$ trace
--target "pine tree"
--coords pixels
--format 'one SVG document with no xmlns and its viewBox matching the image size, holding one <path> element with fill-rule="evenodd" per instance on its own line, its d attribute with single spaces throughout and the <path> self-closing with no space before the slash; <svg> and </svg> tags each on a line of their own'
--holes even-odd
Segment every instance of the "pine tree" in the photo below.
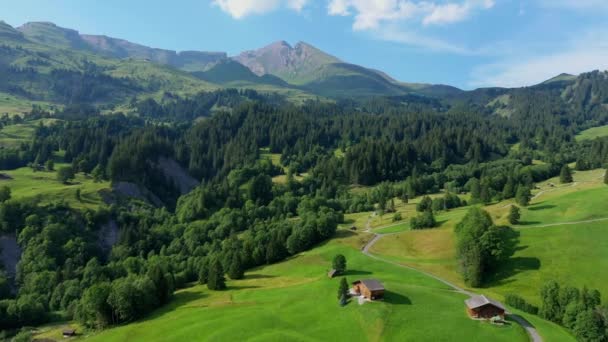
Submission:
<svg viewBox="0 0 608 342">
<path fill-rule="evenodd" d="M 228 276 L 232 279 L 242 279 L 244 276 L 244 268 L 241 259 L 241 257 L 237 254 L 238 255 L 234 255 L 231 261 L 228 271 Z"/>
<path fill-rule="evenodd" d="M 560 182 L 564 184 L 567 183 L 571 183 L 573 180 L 571 171 L 568 165 L 564 165 L 561 170 L 560 175 Z"/>
<path fill-rule="evenodd" d="M 527 206 L 529 203 L 531 198 L 530 189 L 526 186 L 521 185 L 517 187 L 516 198 L 516 202 L 522 206 Z"/>
<path fill-rule="evenodd" d="M 340 284 L 339 285 L 338 294 L 337 298 L 340 299 L 345 298 L 348 296 L 349 288 L 346 278 L 341 278 Z"/>
<path fill-rule="evenodd" d="M 503 193 L 502 194 L 504 199 L 506 199 L 511 198 L 515 196 L 515 185 L 512 177 L 510 176 L 509 176 L 505 185 L 503 189 Z"/>
<path fill-rule="evenodd" d="M 346 271 L 346 259 L 343 254 L 339 254 L 334 257 L 332 264 L 333 269 L 334 269 L 340 274 Z"/>
<path fill-rule="evenodd" d="M 508 220 L 510 224 L 518 224 L 520 221 L 520 210 L 518 206 L 512 205 L 508 216 Z"/>
<path fill-rule="evenodd" d="M 207 287 L 211 290 L 222 290 L 226 288 L 224 273 L 224 271 L 220 261 L 216 258 L 211 264 L 209 268 L 209 272 L 207 282 Z"/>
</svg>

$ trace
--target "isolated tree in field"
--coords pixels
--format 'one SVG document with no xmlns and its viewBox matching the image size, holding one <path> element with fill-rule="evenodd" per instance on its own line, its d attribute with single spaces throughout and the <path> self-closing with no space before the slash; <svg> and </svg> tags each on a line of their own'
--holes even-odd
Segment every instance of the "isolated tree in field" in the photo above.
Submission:
<svg viewBox="0 0 608 342">
<path fill-rule="evenodd" d="M 95 182 L 97 183 L 102 181 L 104 177 L 104 171 L 102 167 L 98 164 L 92 171 L 91 173 Z"/>
<path fill-rule="evenodd" d="M 564 184 L 567 183 L 571 183 L 573 180 L 571 171 L 568 165 L 564 165 L 561 170 L 560 175 L 560 182 Z"/>
<path fill-rule="evenodd" d="M 67 184 L 70 180 L 74 179 L 75 175 L 73 168 L 69 166 L 64 166 L 66 167 L 61 167 L 57 172 L 57 179 L 61 182 L 65 184 Z"/>
<path fill-rule="evenodd" d="M 346 270 L 347 264 L 345 256 L 341 254 L 339 254 L 334 257 L 332 264 L 333 269 L 335 269 L 338 273 L 343 274 Z"/>
<path fill-rule="evenodd" d="M 402 220 L 402 216 L 401 213 L 398 212 L 394 214 L 392 220 L 393 222 L 397 222 Z"/>
<path fill-rule="evenodd" d="M 410 224 L 412 229 L 419 229 L 434 228 L 437 224 L 432 210 L 426 210 L 426 211 L 422 213 L 417 216 L 410 219 Z"/>
<path fill-rule="evenodd" d="M 428 196 L 424 196 L 418 204 L 417 203 L 416 210 L 419 212 L 423 212 L 431 209 L 432 207 L 432 199 Z"/>
<path fill-rule="evenodd" d="M 207 282 L 207 287 L 211 290 L 222 290 L 226 288 L 224 270 L 219 259 L 214 259 L 209 266 L 209 270 Z"/>
<path fill-rule="evenodd" d="M 508 216 L 508 220 L 510 224 L 518 224 L 520 221 L 520 208 L 514 205 L 512 205 Z"/>
<path fill-rule="evenodd" d="M 338 299 L 346 298 L 348 296 L 349 288 L 346 278 L 341 278 L 338 291 Z"/>
<path fill-rule="evenodd" d="M 45 167 L 47 171 L 54 171 L 54 160 L 52 159 L 48 159 L 45 164 Z"/>
<path fill-rule="evenodd" d="M 523 206 L 527 206 L 529 204 L 531 197 L 530 189 L 527 186 L 521 185 L 517 187 L 516 197 L 516 201 L 519 205 Z"/>
<path fill-rule="evenodd" d="M 463 277 L 468 286 L 477 287 L 481 285 L 486 275 L 490 273 L 501 261 L 506 253 L 506 248 L 508 248 L 508 234 L 511 230 L 507 227 L 498 227 L 494 225 L 490 216 L 487 212 L 480 208 L 474 207 L 469 210 L 461 222 L 458 223 L 455 229 L 457 240 L 457 251 Z"/>
<path fill-rule="evenodd" d="M 11 197 L 11 191 L 10 187 L 6 186 L 2 186 L 1 188 L 0 186 L 0 202 L 3 203 L 10 199 Z"/>
</svg>

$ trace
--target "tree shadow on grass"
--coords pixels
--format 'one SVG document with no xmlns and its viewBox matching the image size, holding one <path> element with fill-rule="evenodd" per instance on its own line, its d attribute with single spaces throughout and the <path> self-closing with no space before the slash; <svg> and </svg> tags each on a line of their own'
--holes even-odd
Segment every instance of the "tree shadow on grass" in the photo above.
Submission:
<svg viewBox="0 0 608 342">
<path fill-rule="evenodd" d="M 348 269 L 342 274 L 340 275 L 347 276 L 355 276 L 368 275 L 372 274 L 372 272 L 359 270 L 352 270 Z"/>
<path fill-rule="evenodd" d="M 343 223 L 344 224 L 351 225 L 355 223 L 356 222 L 355 219 L 351 218 L 347 219 L 345 219 Z"/>
<path fill-rule="evenodd" d="M 533 211 L 538 211 L 547 209 L 551 209 L 556 207 L 556 205 L 547 204 L 545 205 L 541 205 L 531 206 L 527 208 L 528 210 Z"/>
<path fill-rule="evenodd" d="M 542 222 L 536 221 L 521 221 L 517 224 L 520 226 L 522 226 L 537 225 L 541 223 Z"/>
<path fill-rule="evenodd" d="M 245 280 L 254 279 L 265 279 L 274 278 L 278 277 L 273 275 L 257 274 L 249 274 L 244 277 Z"/>
<path fill-rule="evenodd" d="M 513 276 L 522 271 L 537 270 L 541 268 L 541 260 L 535 257 L 512 257 L 516 252 L 528 248 L 528 246 L 523 246 L 519 244 L 519 240 L 520 232 L 506 227 L 502 234 L 502 241 L 505 247 L 503 256 L 499 262 L 499 265 L 492 275 L 486 282 L 487 286 L 503 285 L 514 280 L 508 280 Z"/>
<path fill-rule="evenodd" d="M 384 296 L 384 301 L 391 304 L 398 305 L 411 305 L 412 303 L 409 297 L 403 295 L 392 291 L 385 291 Z"/>
<path fill-rule="evenodd" d="M 357 234 L 352 231 L 344 229 L 339 229 L 341 230 L 337 230 L 334 236 L 334 239 L 342 239 L 350 237 Z"/>
<path fill-rule="evenodd" d="M 448 220 L 450 219 L 443 219 L 441 220 L 437 220 L 436 222 L 436 226 L 432 228 L 439 228 L 444 224 L 450 221 Z"/>
<path fill-rule="evenodd" d="M 260 286 L 252 285 L 230 285 L 232 286 L 227 286 L 227 289 L 225 290 L 240 290 L 251 289 L 260 288 Z"/>
</svg>

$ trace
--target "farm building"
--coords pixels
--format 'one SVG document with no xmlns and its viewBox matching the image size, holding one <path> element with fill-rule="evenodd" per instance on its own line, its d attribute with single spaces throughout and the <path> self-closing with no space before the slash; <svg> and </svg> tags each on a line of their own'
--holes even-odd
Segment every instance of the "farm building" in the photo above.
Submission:
<svg viewBox="0 0 608 342">
<path fill-rule="evenodd" d="M 75 329 L 66 329 L 62 331 L 63 338 L 64 337 L 73 337 L 77 335 Z"/>
<path fill-rule="evenodd" d="M 361 295 L 366 298 L 372 300 L 382 299 L 384 295 L 385 289 L 383 285 L 378 281 L 374 279 L 364 279 L 362 280 L 358 280 L 352 283 L 353 287 L 353 292 L 358 295 Z"/>
<path fill-rule="evenodd" d="M 479 296 L 474 296 L 466 300 L 465 301 L 469 315 L 473 318 L 488 319 L 498 316 L 504 319 L 505 314 L 505 310 L 504 306 L 500 303 L 496 301 L 490 299 L 483 295 Z"/>
</svg>

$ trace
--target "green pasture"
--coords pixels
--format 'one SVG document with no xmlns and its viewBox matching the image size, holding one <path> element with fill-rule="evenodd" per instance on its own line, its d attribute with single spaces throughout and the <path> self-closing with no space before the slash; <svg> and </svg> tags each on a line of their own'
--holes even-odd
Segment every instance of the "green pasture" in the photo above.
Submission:
<svg viewBox="0 0 608 342">
<path fill-rule="evenodd" d="M 87 334 L 84 339 L 94 341 L 224 341 L 228 340 L 283 341 L 303 341 L 324 340 L 347 341 L 385 341 L 393 340 L 410 341 L 431 340 L 435 341 L 482 340 L 505 341 L 527 341 L 527 337 L 520 325 L 512 324 L 503 327 L 468 319 L 462 301 L 467 297 L 451 290 L 443 284 L 420 273 L 375 260 L 362 254 L 358 247 L 364 234 L 341 230 L 335 239 L 324 245 L 280 263 L 248 271 L 244 280 L 228 281 L 228 290 L 217 292 L 209 291 L 203 286 L 197 286 L 177 292 L 175 300 L 168 306 L 154 312 L 143 320 L 101 332 Z M 360 304 L 353 300 L 345 307 L 339 307 L 336 296 L 339 279 L 328 279 L 326 274 L 334 254 L 342 253 L 347 257 L 349 270 L 346 275 L 349 281 L 364 278 L 376 278 L 383 282 L 387 290 L 385 301 Z"/>
</svg>

